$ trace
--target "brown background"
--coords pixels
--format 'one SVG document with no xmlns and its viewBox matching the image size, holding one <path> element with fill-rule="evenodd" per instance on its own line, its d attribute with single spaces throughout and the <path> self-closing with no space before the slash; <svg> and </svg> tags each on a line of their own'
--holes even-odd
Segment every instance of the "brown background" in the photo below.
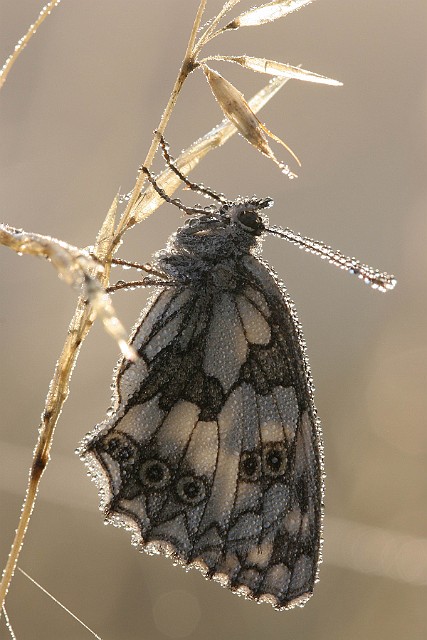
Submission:
<svg viewBox="0 0 427 640">
<path fill-rule="evenodd" d="M 314 598 L 303 610 L 280 613 L 236 597 L 192 571 L 188 575 L 163 558 L 140 555 L 130 546 L 127 532 L 103 526 L 96 491 L 73 451 L 81 437 L 102 418 L 110 400 L 111 371 L 118 357 L 117 347 L 97 324 L 83 347 L 54 442 L 51 465 L 46 472 L 21 559 L 21 566 L 107 640 L 227 637 L 253 639 L 377 640 L 426 637 L 427 529 L 426 326 L 426 50 L 427 5 L 424 0 L 385 0 L 369 1 L 320 0 L 282 21 L 226 35 L 211 46 L 210 53 L 258 55 L 296 64 L 343 81 L 342 89 L 291 82 L 262 113 L 262 119 L 297 152 L 304 163 L 298 180 L 291 182 L 238 136 L 201 163 L 193 177 L 230 195 L 271 195 L 276 201 L 271 220 L 322 240 L 374 266 L 394 272 L 399 280 L 396 291 L 383 296 L 343 273 L 275 238 L 266 239 L 264 254 L 285 281 L 303 323 L 317 391 L 316 400 L 324 428 L 327 478 L 326 485 L 325 560 Z M 197 5 L 197 1 L 64 0 L 20 57 L 1 94 L 1 215 L 8 223 L 84 246 L 91 244 L 117 188 L 131 189 L 138 164 L 142 162 L 179 67 Z M 60 281 L 47 262 L 1 250 L 1 432 L 0 441 L 1 507 L 1 560 L 6 558 L 20 509 L 39 419 L 48 385 L 74 308 L 76 294 Z M 88 639 L 88 634 L 19 573 L 8 597 L 8 611 L 19 639 Z M 166 133 L 175 154 L 222 119 L 202 74 L 194 74 L 188 81 Z M 179 212 L 166 206 L 127 236 L 120 256 L 145 261 L 180 223 Z M 0 0 L 0 57 L 4 60 L 37 13 L 40 2 L 32 0 Z M 249 97 L 264 84 L 265 78 L 229 65 L 215 65 Z M 145 301 L 143 291 L 116 295 L 115 304 L 126 327 L 131 327 Z M 208 16 L 222 3 L 208 0 Z"/>
</svg>

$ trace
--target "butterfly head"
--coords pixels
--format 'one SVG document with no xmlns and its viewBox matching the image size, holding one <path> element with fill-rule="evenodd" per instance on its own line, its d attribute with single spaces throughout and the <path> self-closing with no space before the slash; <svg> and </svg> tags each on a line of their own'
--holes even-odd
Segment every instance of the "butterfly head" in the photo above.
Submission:
<svg viewBox="0 0 427 640">
<path fill-rule="evenodd" d="M 190 218 L 184 226 L 179 229 L 175 237 L 176 245 L 189 251 L 196 250 L 198 254 L 216 254 L 224 252 L 246 251 L 257 243 L 257 239 L 266 229 L 267 220 L 260 211 L 273 205 L 272 198 L 254 198 L 226 202 L 219 208 L 215 210 L 206 210 L 206 213 L 198 214 Z"/>
<path fill-rule="evenodd" d="M 240 200 L 224 204 L 219 211 L 219 214 L 229 221 L 229 224 L 239 230 L 253 236 L 259 236 L 266 230 L 265 220 L 259 212 L 264 209 L 271 207 L 274 201 L 269 197 L 261 199 L 255 198 Z"/>
</svg>

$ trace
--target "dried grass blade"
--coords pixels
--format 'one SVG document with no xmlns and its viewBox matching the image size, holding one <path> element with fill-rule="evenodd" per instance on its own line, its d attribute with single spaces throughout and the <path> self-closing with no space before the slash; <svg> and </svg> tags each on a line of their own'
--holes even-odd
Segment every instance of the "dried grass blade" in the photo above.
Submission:
<svg viewBox="0 0 427 640">
<path fill-rule="evenodd" d="M 206 65 L 201 65 L 213 93 L 222 110 L 226 116 L 246 139 L 261 152 L 268 155 L 269 151 L 268 145 L 259 125 L 259 121 L 248 105 L 242 93 L 227 80 L 217 72 L 212 70 Z"/>
<path fill-rule="evenodd" d="M 259 123 L 259 124 L 262 130 L 272 139 L 283 146 L 290 154 L 295 160 L 299 166 L 301 166 L 301 162 L 298 157 L 288 145 L 272 132 L 268 129 L 264 123 L 260 122 Z"/>
<path fill-rule="evenodd" d="M 205 59 L 225 61 L 236 63 L 250 70 L 275 76 L 285 77 L 290 79 L 294 79 L 316 83 L 325 84 L 333 86 L 342 86 L 341 82 L 307 70 L 285 63 L 277 62 L 273 60 L 243 55 L 244 56 L 213 56 Z"/>
<path fill-rule="evenodd" d="M 117 194 L 114 199 L 102 225 L 98 233 L 94 249 L 94 253 L 101 262 L 104 262 L 110 252 L 110 249 L 114 239 L 114 233 L 116 216 L 119 199 L 119 194 Z"/>
<path fill-rule="evenodd" d="M 259 120 L 253 112 L 246 101 L 242 93 L 227 80 L 204 64 L 201 65 L 211 89 L 223 112 L 250 144 L 252 144 L 259 151 L 271 159 L 283 170 L 289 174 L 289 170 L 276 158 L 268 143 L 264 133 L 282 144 L 296 160 L 300 164 L 299 160 L 292 150 L 282 141 L 269 131 Z"/>
<path fill-rule="evenodd" d="M 242 14 L 225 26 L 223 30 L 236 29 L 243 26 L 255 26 L 274 21 L 291 13 L 311 3 L 314 0 L 276 0 L 261 6 L 256 7 Z"/>
</svg>

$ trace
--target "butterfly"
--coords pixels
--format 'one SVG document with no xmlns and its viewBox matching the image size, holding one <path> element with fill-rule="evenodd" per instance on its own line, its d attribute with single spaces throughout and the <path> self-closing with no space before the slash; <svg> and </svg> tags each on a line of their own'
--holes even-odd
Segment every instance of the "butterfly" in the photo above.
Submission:
<svg viewBox="0 0 427 640">
<path fill-rule="evenodd" d="M 261 257 L 261 243 L 267 233 L 277 235 L 357 275 L 372 286 L 384 290 L 394 288 L 394 277 L 374 270 L 323 245 L 287 229 L 270 226 L 264 211 L 272 205 L 271 198 L 251 198 L 228 201 L 220 194 L 190 182 L 173 163 L 162 140 L 167 162 L 187 185 L 219 201 L 218 207 L 188 208 L 165 194 L 147 169 L 142 168 L 156 191 L 191 216 L 170 238 L 165 249 L 155 255 L 152 263 L 161 278 L 130 339 L 140 358 L 134 363 L 122 357 L 115 371 L 113 405 L 106 419 L 82 440 L 79 452 L 99 488 L 106 521 L 131 530 L 134 544 L 145 552 L 170 555 L 175 563 L 195 568 L 234 592 L 280 610 L 304 605 L 312 594 L 321 558 L 323 499 L 323 451 L 320 425 L 313 399 L 313 387 L 302 331 L 292 302 L 276 274 Z"/>
</svg>

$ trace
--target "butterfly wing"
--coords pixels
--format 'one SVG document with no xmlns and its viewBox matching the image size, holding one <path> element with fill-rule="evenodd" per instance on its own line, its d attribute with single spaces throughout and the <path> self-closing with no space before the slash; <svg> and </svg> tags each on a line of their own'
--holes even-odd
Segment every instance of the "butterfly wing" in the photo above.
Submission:
<svg viewBox="0 0 427 640">
<path fill-rule="evenodd" d="M 142 358 L 135 364 L 123 359 L 118 367 L 113 412 L 82 442 L 81 453 L 100 487 L 101 499 L 108 521 L 133 529 L 135 542 L 145 551 L 166 553 L 184 565 L 194 565 L 232 590 L 280 609 L 303 604 L 313 592 L 320 552 L 322 485 L 320 435 L 311 393 L 311 383 L 301 332 L 291 303 L 269 268 L 252 255 L 246 255 L 231 278 L 220 277 L 223 287 L 189 286 L 163 290 L 153 299 L 133 335 L 132 342 Z"/>
</svg>

